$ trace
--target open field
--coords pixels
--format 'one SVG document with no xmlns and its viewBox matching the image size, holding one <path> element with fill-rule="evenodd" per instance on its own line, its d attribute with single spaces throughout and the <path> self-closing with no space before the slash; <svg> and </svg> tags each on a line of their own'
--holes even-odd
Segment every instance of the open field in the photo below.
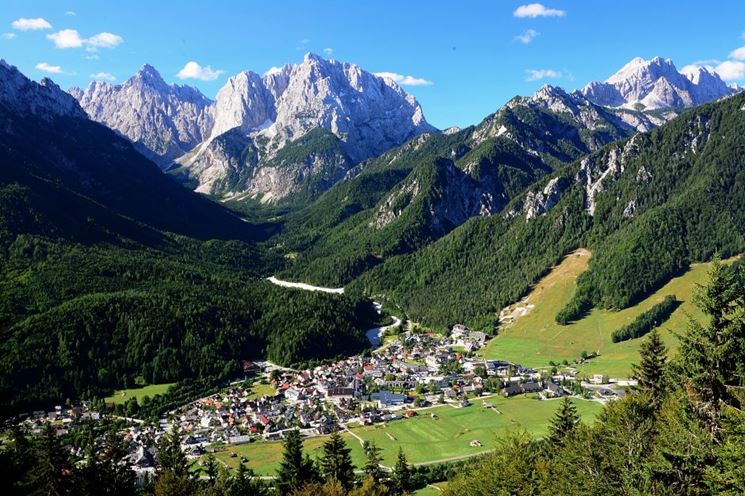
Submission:
<svg viewBox="0 0 745 496">
<path fill-rule="evenodd" d="M 427 486 L 414 492 L 413 495 L 416 496 L 435 496 L 441 493 L 447 486 L 447 482 L 439 482 Z"/>
<path fill-rule="evenodd" d="M 450 406 L 442 406 L 420 411 L 417 417 L 378 425 L 353 428 L 352 432 L 364 440 L 373 442 L 382 449 L 383 463 L 390 466 L 394 464 L 399 447 L 403 449 L 411 463 L 419 463 L 477 454 L 495 448 L 497 437 L 507 430 L 521 428 L 537 436 L 545 434 L 552 416 L 559 403 L 555 401 L 543 401 L 527 397 L 505 398 L 496 396 L 486 400 L 493 404 L 493 409 L 481 407 L 481 399 L 474 399 L 473 404 L 465 408 L 454 408 Z M 576 405 L 581 416 L 589 421 L 602 408 L 599 403 L 577 400 Z M 471 447 L 470 442 L 478 439 L 482 446 Z M 431 414 L 437 415 L 437 419 L 432 418 Z"/>
<path fill-rule="evenodd" d="M 254 470 L 257 474 L 270 476 L 275 475 L 282 458 L 283 444 L 280 440 L 271 442 L 261 441 L 235 446 L 228 446 L 214 455 L 221 462 L 231 468 L 237 468 L 243 455 L 248 459 L 246 466 Z M 352 451 L 352 460 L 358 468 L 364 464 L 364 454 L 360 443 L 347 433 L 342 434 Z M 327 440 L 327 436 L 308 438 L 304 439 L 304 452 L 309 454 L 313 458 L 319 457 L 322 450 L 322 444 Z M 232 452 L 237 453 L 237 457 L 230 457 Z"/>
<path fill-rule="evenodd" d="M 351 433 L 344 433 L 344 438 L 351 449 L 353 461 L 358 468 L 364 464 L 364 455 L 359 438 L 373 442 L 382 449 L 383 464 L 389 466 L 394 465 L 399 446 L 403 449 L 411 463 L 421 463 L 475 455 L 494 448 L 498 436 L 508 429 L 522 428 L 535 435 L 543 435 L 547 430 L 550 420 L 559 404 L 557 400 L 543 401 L 527 397 L 505 398 L 497 396 L 487 400 L 494 405 L 494 410 L 481 407 L 481 400 L 475 400 L 472 406 L 465 408 L 442 406 L 420 411 L 417 417 L 378 425 L 352 428 Z M 237 467 L 242 455 L 248 458 L 247 466 L 261 475 L 274 475 L 282 458 L 282 442 L 257 442 L 227 448 L 216 454 L 218 460 L 233 468 Z M 592 421 L 601 407 L 599 403 L 580 400 L 574 400 L 580 414 L 587 422 Z M 322 445 L 326 437 L 307 438 L 304 443 L 305 451 L 315 458 L 320 455 Z M 479 440 L 483 446 L 473 448 L 469 445 L 472 440 Z M 239 456 L 231 457 L 230 452 L 234 452 Z M 431 418 L 434 413 L 438 418 Z"/>
<path fill-rule="evenodd" d="M 115 391 L 112 396 L 105 398 L 105 402 L 115 404 L 123 403 L 131 398 L 137 398 L 138 402 L 141 402 L 144 396 L 152 397 L 157 395 L 164 394 L 173 383 L 168 383 L 164 384 L 158 384 L 122 390 Z"/>
<path fill-rule="evenodd" d="M 251 388 L 251 392 L 248 399 L 255 399 L 259 398 L 263 396 L 273 396 L 276 392 L 275 388 L 270 384 L 263 384 L 260 382 L 254 382 Z"/>
<path fill-rule="evenodd" d="M 670 294 L 674 294 L 682 303 L 660 328 L 661 335 L 672 352 L 679 346 L 675 334 L 685 331 L 689 315 L 695 318 L 703 317 L 692 301 L 695 286 L 706 282 L 710 263 L 695 264 L 684 274 L 671 280 L 658 291 L 635 306 L 619 311 L 612 311 L 595 309 L 584 319 L 566 326 L 560 326 L 554 321 L 555 316 L 573 296 L 576 286 L 576 277 L 586 269 L 591 255 L 585 249 L 568 256 L 549 274 L 538 283 L 525 302 L 519 303 L 527 310 L 518 310 L 515 315 L 523 314 L 511 324 L 502 327 L 498 336 L 489 342 L 483 352 L 484 357 L 514 361 L 529 367 L 547 367 L 550 360 L 559 363 L 566 358 L 569 362 L 579 357 L 582 351 L 597 352 L 601 355 L 580 367 L 581 372 L 586 374 L 603 373 L 612 377 L 627 377 L 631 371 L 631 364 L 637 362 L 640 338 L 612 344 L 611 332 L 626 324 Z"/>
</svg>

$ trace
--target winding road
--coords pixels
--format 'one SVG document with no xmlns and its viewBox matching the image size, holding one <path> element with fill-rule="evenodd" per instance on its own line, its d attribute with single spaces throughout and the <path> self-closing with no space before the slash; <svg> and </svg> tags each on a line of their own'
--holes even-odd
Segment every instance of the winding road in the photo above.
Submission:
<svg viewBox="0 0 745 496">
<path fill-rule="evenodd" d="M 344 294 L 344 288 L 331 288 L 316 286 L 304 283 L 284 281 L 273 276 L 266 279 L 273 284 L 283 287 L 299 289 L 303 290 L 336 294 Z M 381 339 L 384 333 L 390 329 L 399 327 L 402 322 L 398 317 L 392 316 L 392 324 L 372 328 L 366 331 L 366 335 L 372 346 L 377 347 L 381 346 Z M 382 305 L 374 301 L 373 303 L 379 316 L 382 310 Z"/>
</svg>

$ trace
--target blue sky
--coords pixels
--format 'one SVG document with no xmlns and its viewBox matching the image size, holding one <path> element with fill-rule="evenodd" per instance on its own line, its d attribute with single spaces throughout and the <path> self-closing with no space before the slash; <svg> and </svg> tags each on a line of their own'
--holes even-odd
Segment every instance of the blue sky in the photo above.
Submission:
<svg viewBox="0 0 745 496">
<path fill-rule="evenodd" d="M 48 75 L 64 88 L 87 85 L 92 77 L 126 80 L 145 62 L 158 68 L 166 81 L 193 84 L 211 98 L 230 76 L 246 68 L 262 73 L 273 66 L 300 62 L 305 51 L 356 64 L 373 72 L 388 72 L 406 76 L 404 88 L 418 98 L 429 121 L 439 127 L 474 125 L 513 96 L 529 94 L 546 82 L 573 89 L 593 79 L 605 79 L 633 57 L 671 57 L 679 69 L 694 62 L 715 66 L 732 81 L 745 82 L 745 47 L 745 14 L 745 0 L 722 0 L 717 2 L 644 0 L 604 1 L 547 0 L 541 4 L 508 0 L 453 1 L 421 0 L 310 0 L 258 1 L 220 0 L 143 1 L 3 0 L 0 9 L 0 56 L 36 80 Z"/>
</svg>

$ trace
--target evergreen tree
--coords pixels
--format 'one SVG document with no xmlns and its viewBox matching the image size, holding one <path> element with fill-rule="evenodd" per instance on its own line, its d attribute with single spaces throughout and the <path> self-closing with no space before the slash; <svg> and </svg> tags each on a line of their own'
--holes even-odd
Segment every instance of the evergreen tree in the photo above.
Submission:
<svg viewBox="0 0 745 496">
<path fill-rule="evenodd" d="M 392 487 L 397 494 L 407 494 L 411 489 L 411 471 L 406 457 L 402 449 L 399 448 L 397 459 L 391 478 Z"/>
<path fill-rule="evenodd" d="M 364 473 L 376 483 L 380 483 L 384 477 L 384 473 L 380 465 L 382 460 L 381 449 L 372 442 L 365 441 L 363 447 L 366 457 L 366 462 L 364 468 Z"/>
<path fill-rule="evenodd" d="M 695 300 L 700 309 L 709 317 L 708 323 L 703 324 L 691 319 L 687 333 L 681 337 L 680 358 L 681 366 L 686 385 L 706 429 L 713 438 L 717 438 L 720 430 L 722 409 L 724 405 L 741 406 L 736 396 L 730 391 L 742 388 L 745 369 L 745 279 L 745 266 L 740 265 L 729 270 L 719 262 L 715 261 L 708 286 L 699 290 Z"/>
<path fill-rule="evenodd" d="M 242 463 L 240 463 L 234 475 L 226 477 L 224 481 L 218 484 L 220 488 L 219 494 L 223 496 L 243 496 L 247 495 L 256 496 L 264 496 L 269 494 L 269 489 L 265 483 L 259 479 L 255 478 L 252 470 L 248 468 Z"/>
<path fill-rule="evenodd" d="M 321 470 L 322 475 L 327 479 L 333 479 L 338 481 L 348 491 L 354 483 L 355 478 L 354 473 L 354 466 L 351 459 L 351 450 L 346 444 L 338 430 L 332 433 L 330 437 L 323 445 L 323 455 L 320 462 Z"/>
<path fill-rule="evenodd" d="M 171 433 L 163 435 L 158 445 L 157 466 L 159 472 L 172 472 L 177 475 L 182 476 L 188 475 L 188 463 L 186 457 L 181 448 L 181 437 L 178 429 L 178 425 L 174 424 Z"/>
<path fill-rule="evenodd" d="M 70 462 L 69 455 L 58 439 L 56 430 L 48 423 L 43 430 L 42 436 L 37 447 L 38 451 L 37 455 L 38 465 L 32 485 L 33 489 L 30 494 L 39 495 L 45 495 L 60 496 L 72 493 L 72 466 Z"/>
<path fill-rule="evenodd" d="M 215 484 L 218 470 L 217 463 L 215 457 L 213 453 L 209 453 L 206 459 L 205 466 L 206 472 L 210 486 Z M 241 462 L 241 466 L 243 465 Z"/>
<path fill-rule="evenodd" d="M 106 496 L 126 496 L 135 494 L 135 475 L 126 462 L 127 450 L 122 441 L 115 432 L 108 432 L 99 447 L 97 444 L 94 429 L 92 424 L 87 427 L 87 437 L 84 462 L 76 472 L 76 490 L 83 494 Z"/>
<path fill-rule="evenodd" d="M 572 403 L 569 397 L 564 397 L 560 406 L 557 410 L 551 422 L 548 439 L 550 443 L 555 446 L 559 446 L 563 445 L 565 437 L 573 432 L 580 422 L 580 418 L 577 412 L 576 406 Z"/>
<path fill-rule="evenodd" d="M 666 392 L 665 376 L 667 359 L 667 350 L 657 330 L 655 328 L 643 342 L 640 348 L 640 363 L 633 366 L 634 377 L 638 382 L 636 390 L 648 394 L 656 411 L 660 407 Z"/>
<path fill-rule="evenodd" d="M 285 438 L 284 447 L 283 459 L 277 474 L 276 484 L 281 494 L 290 494 L 299 489 L 304 485 L 318 480 L 318 475 L 312 460 L 308 456 L 303 454 L 302 440 L 298 431 L 290 431 Z"/>
</svg>

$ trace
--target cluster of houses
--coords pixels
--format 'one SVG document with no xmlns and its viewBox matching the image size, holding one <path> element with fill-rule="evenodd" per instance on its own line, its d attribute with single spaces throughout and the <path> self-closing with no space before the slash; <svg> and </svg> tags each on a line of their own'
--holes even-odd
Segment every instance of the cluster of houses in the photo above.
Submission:
<svg viewBox="0 0 745 496">
<path fill-rule="evenodd" d="M 238 382 L 220 392 L 185 405 L 167 414 L 157 426 L 146 426 L 138 421 L 131 421 L 124 434 L 129 446 L 130 465 L 143 477 L 154 469 L 158 439 L 176 425 L 182 436 L 182 447 L 189 456 L 200 457 L 209 446 L 242 444 L 260 440 L 279 440 L 290 430 L 299 430 L 303 436 L 323 435 L 350 425 L 367 425 L 414 416 L 421 409 L 434 405 L 447 404 L 456 408 L 469 406 L 473 400 L 496 394 L 507 396 L 534 393 L 545 399 L 570 395 L 567 386 L 576 391 L 579 386 L 572 368 L 561 374 L 551 375 L 505 361 L 476 358 L 471 352 L 483 346 L 488 338 L 484 333 L 471 331 L 462 325 L 455 325 L 448 336 L 407 332 L 370 356 L 355 356 L 329 364 L 298 371 L 278 368 L 267 362 L 250 363 L 245 369 L 257 374 L 253 381 L 271 382 L 275 393 L 257 397 L 252 391 L 252 383 Z M 45 423 L 53 423 L 61 434 L 84 422 L 99 419 L 100 415 L 85 404 L 75 408 L 56 407 L 52 412 L 34 412 L 24 420 L 30 431 L 39 433 Z M 605 399 L 611 397 L 604 376 L 593 376 L 591 384 L 581 384 Z M 489 404 L 486 397 L 481 404 Z"/>
<path fill-rule="evenodd" d="M 455 325 L 448 336 L 408 332 L 370 356 L 355 356 L 326 365 L 300 371 L 272 369 L 271 364 L 264 363 L 258 368 L 263 381 L 270 379 L 276 393 L 260 397 L 253 396 L 250 386 L 236 385 L 219 393 L 187 405 L 172 413 L 171 420 L 177 422 L 182 432 L 196 442 L 184 448 L 191 453 L 196 453 L 206 445 L 215 443 L 240 444 L 260 439 L 271 440 L 281 439 L 287 431 L 299 429 L 304 436 L 323 435 L 351 424 L 366 425 L 393 420 L 415 415 L 418 409 L 441 404 L 448 404 L 454 407 L 467 407 L 473 398 L 495 394 L 510 396 L 526 393 L 537 393 L 544 398 L 559 397 L 569 393 L 560 385 L 574 378 L 568 375 L 551 377 L 511 362 L 474 358 L 470 352 L 483 346 L 487 338 L 484 333 L 471 331 L 462 325 Z"/>
</svg>

